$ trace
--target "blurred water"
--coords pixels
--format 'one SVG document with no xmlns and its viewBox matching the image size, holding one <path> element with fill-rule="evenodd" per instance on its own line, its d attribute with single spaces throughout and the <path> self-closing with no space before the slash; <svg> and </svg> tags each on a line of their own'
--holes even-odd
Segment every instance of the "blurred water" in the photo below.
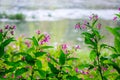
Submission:
<svg viewBox="0 0 120 80">
<path fill-rule="evenodd" d="M 52 1 L 48 0 L 28 0 L 30 1 L 26 0 L 0 0 L 0 8 L 5 10 L 8 9 L 33 9 L 31 10 L 36 9 L 53 9 L 64 8 L 68 8 L 72 9 L 72 8 L 87 9 L 113 9 L 113 8 L 115 9 L 119 7 L 120 1 L 120 0 L 50 0 Z"/>
<path fill-rule="evenodd" d="M 0 20 L 0 27 L 5 25 L 6 24 L 16 25 L 17 26 L 16 35 L 19 35 L 24 34 L 28 36 L 35 34 L 34 31 L 38 29 L 39 29 L 43 32 L 47 32 L 51 34 L 51 41 L 54 42 L 58 42 L 60 43 L 65 42 L 69 42 L 72 44 L 77 44 L 78 42 L 82 44 L 83 44 L 81 40 L 79 37 L 80 34 L 75 32 L 74 28 L 74 25 L 78 22 L 82 20 L 83 18 L 88 19 L 88 16 L 94 13 L 99 15 L 101 20 L 100 21 L 103 25 L 102 24 L 103 29 L 100 31 L 105 35 L 110 35 L 104 38 L 106 39 L 104 41 L 110 44 L 112 44 L 113 38 L 105 29 L 106 25 L 113 26 L 117 24 L 112 22 L 112 18 L 113 18 L 115 13 L 118 12 L 117 9 L 120 5 L 120 0 L 50 0 L 28 0 L 0 0 L 0 12 L 5 12 L 8 14 L 23 13 L 25 16 L 26 14 L 26 21 L 22 22 L 11 21 L 4 19 Z M 112 38 L 111 39 L 111 40 L 108 39 Z M 79 42 L 80 40 L 81 42 Z"/>
</svg>

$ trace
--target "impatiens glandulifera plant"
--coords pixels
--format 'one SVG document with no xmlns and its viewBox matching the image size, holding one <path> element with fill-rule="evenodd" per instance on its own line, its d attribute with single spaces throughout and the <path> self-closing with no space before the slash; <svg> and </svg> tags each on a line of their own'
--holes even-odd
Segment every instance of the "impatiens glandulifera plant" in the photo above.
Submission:
<svg viewBox="0 0 120 80">
<path fill-rule="evenodd" d="M 84 64 L 80 64 L 79 68 L 84 67 L 88 69 L 86 70 L 79 70 L 78 68 L 78 72 L 82 74 L 88 74 L 88 77 L 84 78 L 86 77 L 83 78 L 87 79 L 94 78 L 102 80 L 106 80 L 111 77 L 109 76 L 111 68 L 110 66 L 109 68 L 108 62 L 112 61 L 109 58 L 109 53 L 108 55 L 109 51 L 106 56 L 105 54 L 104 56 L 104 50 L 107 49 L 111 50 L 115 52 L 116 52 L 116 49 L 113 47 L 106 44 L 102 43 L 102 39 L 103 37 L 100 32 L 101 26 L 100 22 L 99 24 L 98 21 L 98 16 L 94 14 L 91 16 L 90 17 L 90 21 L 88 22 L 89 21 L 84 21 L 83 24 L 78 23 L 78 24 L 75 25 L 75 29 L 79 29 L 84 32 L 82 32 L 82 33 L 84 40 L 85 44 L 87 44 L 91 51 L 90 52 L 89 57 L 92 62 L 93 63 Z M 118 67 L 114 64 L 112 64 L 115 69 L 117 68 L 120 71 Z M 94 72 L 95 70 L 97 74 L 95 75 L 93 75 L 92 73 Z M 91 73 L 92 75 L 92 76 L 91 78 Z"/>
<path fill-rule="evenodd" d="M 48 64 L 44 62 L 46 62 L 45 60 L 46 56 L 43 55 L 47 55 L 47 54 L 49 50 L 47 49 L 52 48 L 53 48 L 52 46 L 48 46 L 47 42 L 51 39 L 50 38 L 49 34 L 45 33 L 46 34 L 41 34 L 39 30 L 37 31 L 37 35 L 36 35 L 31 38 L 26 38 L 24 43 L 23 41 L 23 45 L 27 45 L 22 47 L 25 48 L 20 50 L 22 52 L 17 51 L 19 52 L 13 53 L 17 55 L 15 56 L 19 56 L 20 58 L 17 62 L 19 61 L 19 64 L 23 64 L 19 66 L 20 68 L 16 70 L 15 75 L 15 79 L 19 77 L 20 76 L 21 76 L 20 79 L 32 79 L 30 80 L 37 79 L 46 79 L 46 67 L 44 65 L 46 65 Z M 43 66 L 45 67 L 44 69 Z"/>
<path fill-rule="evenodd" d="M 49 67 L 51 71 L 48 72 L 47 77 L 48 80 L 50 79 L 51 80 L 55 79 L 56 80 L 56 79 L 59 80 L 82 80 L 82 78 L 80 78 L 76 75 L 75 66 L 74 68 L 75 64 L 74 66 L 74 61 L 78 60 L 78 58 L 72 57 L 73 53 L 72 55 L 73 51 L 68 50 L 67 45 L 68 44 L 63 44 L 58 48 L 59 49 L 54 52 L 55 55 L 54 56 L 51 54 L 48 55 L 48 67 Z M 56 55 L 58 56 L 55 56 Z"/>
<path fill-rule="evenodd" d="M 108 31 L 110 31 L 114 36 L 114 47 L 116 51 L 114 52 L 112 52 L 114 53 L 109 56 L 111 57 L 110 61 L 107 61 L 107 63 L 109 66 L 113 66 L 113 68 L 119 73 L 115 76 L 117 76 L 115 80 L 119 80 L 120 78 L 120 62 L 119 64 L 120 58 L 119 60 L 120 56 L 120 25 L 118 24 L 119 25 L 118 26 L 113 28 L 109 27 L 107 27 Z M 120 8 L 118 9 L 119 11 L 118 15 L 117 13 L 113 20 L 116 21 L 117 21 L 117 19 L 119 24 L 120 23 L 119 19 L 120 21 Z"/>
<path fill-rule="evenodd" d="M 0 65 L 1 63 L 0 68 L 0 77 L 4 76 L 5 78 L 4 74 L 5 76 L 5 73 L 6 67 L 4 63 L 6 60 L 6 58 L 10 57 L 9 56 L 6 50 L 7 46 L 12 42 L 15 41 L 14 36 L 13 38 L 14 33 L 14 29 L 17 27 L 15 26 L 6 25 L 4 28 L 5 29 L 0 29 Z"/>
</svg>

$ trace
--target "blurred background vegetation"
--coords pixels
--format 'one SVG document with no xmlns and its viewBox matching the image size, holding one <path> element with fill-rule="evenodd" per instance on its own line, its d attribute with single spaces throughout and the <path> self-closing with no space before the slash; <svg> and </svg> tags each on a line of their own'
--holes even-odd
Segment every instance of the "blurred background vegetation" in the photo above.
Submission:
<svg viewBox="0 0 120 80">
<path fill-rule="evenodd" d="M 115 13 L 116 13 L 119 6 L 120 0 L 78 0 L 36 0 L 0 0 L 0 27 L 2 27 L 7 24 L 15 25 L 17 26 L 16 35 L 16 36 L 21 35 L 30 36 L 34 34 L 35 30 L 39 29 L 42 32 L 48 32 L 51 36 L 51 44 L 55 45 L 59 43 L 64 43 L 62 42 L 68 43 L 71 45 L 76 44 L 80 43 L 79 44 L 83 46 L 84 45 L 79 33 L 81 33 L 82 32 L 76 33 L 77 32 L 74 28 L 74 25 L 79 22 L 83 19 L 90 19 L 87 17 L 93 13 L 98 14 L 99 17 L 100 15 L 100 21 L 102 24 L 102 28 L 101 32 L 103 35 L 107 35 L 108 36 L 104 38 L 104 42 L 108 43 L 112 45 L 113 37 L 114 36 L 110 35 L 109 34 L 105 29 L 106 26 L 116 26 L 117 24 L 112 21 L 112 17 L 113 18 Z"/>
</svg>

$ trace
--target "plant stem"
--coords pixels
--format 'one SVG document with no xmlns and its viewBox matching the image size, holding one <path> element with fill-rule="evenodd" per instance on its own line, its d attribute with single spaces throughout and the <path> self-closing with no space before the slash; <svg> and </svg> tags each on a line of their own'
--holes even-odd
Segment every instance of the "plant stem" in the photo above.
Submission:
<svg viewBox="0 0 120 80">
<path fill-rule="evenodd" d="M 101 67 L 99 57 L 98 58 L 98 66 L 100 75 L 102 80 L 103 80 L 103 77 Z"/>
<path fill-rule="evenodd" d="M 97 56 L 98 66 L 100 75 L 102 80 L 103 80 L 103 76 L 101 68 L 100 59 L 100 53 L 98 49 L 98 40 L 97 42 L 97 49 L 96 47 Z"/>
<path fill-rule="evenodd" d="M 31 80 L 33 80 L 34 71 L 34 67 L 33 65 L 31 76 Z"/>
</svg>

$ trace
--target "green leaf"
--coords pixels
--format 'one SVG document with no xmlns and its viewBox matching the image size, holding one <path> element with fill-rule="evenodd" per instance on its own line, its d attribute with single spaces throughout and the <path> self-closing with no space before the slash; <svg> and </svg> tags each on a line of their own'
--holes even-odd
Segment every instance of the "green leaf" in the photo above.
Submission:
<svg viewBox="0 0 120 80">
<path fill-rule="evenodd" d="M 33 36 L 32 39 L 35 46 L 39 46 L 37 39 Z"/>
<path fill-rule="evenodd" d="M 115 37 L 114 41 L 114 45 L 117 51 L 120 53 L 120 39 L 118 39 Z"/>
<path fill-rule="evenodd" d="M 16 67 L 20 66 L 20 62 L 18 61 L 16 62 L 4 61 L 4 63 L 10 66 L 12 66 Z"/>
<path fill-rule="evenodd" d="M 32 56 L 28 54 L 26 54 L 25 59 L 28 64 L 32 65 L 36 64 L 35 63 L 34 57 L 33 59 Z"/>
<path fill-rule="evenodd" d="M 97 53 L 93 50 L 91 51 L 89 56 L 91 60 L 95 60 L 96 56 L 97 58 Z"/>
<path fill-rule="evenodd" d="M 43 47 L 39 47 L 42 49 L 54 48 L 53 46 L 41 46 Z"/>
<path fill-rule="evenodd" d="M 48 56 L 51 60 L 58 64 L 59 64 L 57 60 L 53 59 L 55 58 L 51 56 Z"/>
<path fill-rule="evenodd" d="M 86 36 L 84 37 L 93 38 L 94 36 L 94 35 L 87 32 L 84 32 L 81 34 Z"/>
<path fill-rule="evenodd" d="M 95 42 L 91 40 L 93 39 L 86 37 L 85 38 L 85 43 L 88 44 L 89 44 L 95 47 L 97 46 Z"/>
<path fill-rule="evenodd" d="M 107 27 L 106 27 L 108 31 L 109 29 L 109 33 L 110 31 L 115 37 L 119 37 L 120 40 L 120 33 L 119 33 L 114 29 L 116 28 Z"/>
<path fill-rule="evenodd" d="M 43 38 L 41 37 L 44 37 L 44 34 L 43 34 L 38 37 L 38 41 Z"/>
<path fill-rule="evenodd" d="M 14 38 L 10 38 L 6 40 L 2 43 L 3 48 L 4 47 L 6 46 L 13 41 L 15 41 Z"/>
<path fill-rule="evenodd" d="M 11 67 L 13 68 L 9 68 L 9 69 L 5 71 L 7 73 L 15 71 L 16 67 Z"/>
<path fill-rule="evenodd" d="M 101 44 L 100 47 L 100 49 L 104 48 L 103 49 L 105 48 L 110 49 L 116 52 L 118 51 L 113 47 L 106 44 Z"/>
<path fill-rule="evenodd" d="M 120 68 L 116 63 L 111 61 L 112 60 L 105 60 L 104 63 L 110 65 L 111 67 L 112 65 L 115 70 L 116 68 L 116 70 L 120 75 Z"/>
<path fill-rule="evenodd" d="M 115 80 L 120 80 L 120 75 L 118 75 Z"/>
<path fill-rule="evenodd" d="M 116 16 L 120 18 L 120 14 L 115 14 Z"/>
<path fill-rule="evenodd" d="M 0 35 L 0 42 L 3 41 L 3 37 L 1 32 Z"/>
<path fill-rule="evenodd" d="M 64 52 L 62 50 L 60 51 L 59 62 L 62 66 L 63 65 L 65 64 L 66 57 Z"/>
<path fill-rule="evenodd" d="M 69 80 L 82 80 L 82 78 L 78 78 L 77 76 L 67 76 L 66 79 Z"/>
<path fill-rule="evenodd" d="M 38 57 L 42 56 L 48 52 L 37 52 L 35 53 L 34 53 L 36 57 Z"/>
<path fill-rule="evenodd" d="M 4 54 L 4 47 L 2 46 L 0 46 L 0 59 Z"/>
<path fill-rule="evenodd" d="M 92 27 L 94 27 L 97 21 L 98 20 L 94 20 L 92 23 Z"/>
<path fill-rule="evenodd" d="M 72 60 L 78 60 L 78 58 L 71 57 L 66 59 L 67 61 Z"/>
<path fill-rule="evenodd" d="M 57 68 L 53 67 L 55 66 L 49 62 L 48 61 L 48 65 L 51 70 L 52 73 L 57 74 L 59 73 L 59 69 L 58 71 Z"/>
<path fill-rule="evenodd" d="M 36 64 L 39 70 L 40 69 L 42 68 L 42 64 L 40 60 L 36 60 Z"/>
<path fill-rule="evenodd" d="M 110 57 L 114 59 L 119 57 L 120 55 L 120 54 L 113 54 L 109 56 L 112 56 Z"/>
<path fill-rule="evenodd" d="M 90 68 L 90 66 L 93 66 L 89 64 L 81 64 L 77 67 L 81 68 L 79 69 Z"/>
<path fill-rule="evenodd" d="M 15 75 L 16 77 L 23 74 L 24 73 L 28 71 L 26 68 L 23 68 L 16 70 Z"/>
<path fill-rule="evenodd" d="M 45 78 L 46 76 L 46 72 L 42 70 L 38 70 L 38 71 L 42 78 Z"/>
</svg>

